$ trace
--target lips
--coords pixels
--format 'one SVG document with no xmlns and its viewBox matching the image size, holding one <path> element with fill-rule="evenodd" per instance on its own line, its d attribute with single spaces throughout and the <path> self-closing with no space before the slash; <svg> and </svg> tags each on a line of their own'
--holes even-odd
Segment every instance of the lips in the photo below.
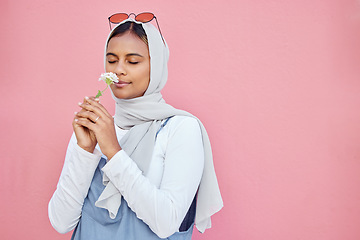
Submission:
<svg viewBox="0 0 360 240">
<path fill-rule="evenodd" d="M 132 83 L 121 81 L 120 80 L 116 83 L 114 83 L 116 87 L 117 87 L 121 88 L 129 85 L 130 84 Z"/>
</svg>

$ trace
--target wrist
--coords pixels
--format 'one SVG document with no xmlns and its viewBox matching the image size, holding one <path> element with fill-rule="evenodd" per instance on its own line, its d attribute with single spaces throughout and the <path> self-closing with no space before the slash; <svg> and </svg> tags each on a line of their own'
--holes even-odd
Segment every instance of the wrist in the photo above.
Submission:
<svg viewBox="0 0 360 240">
<path fill-rule="evenodd" d="M 95 148 L 95 146 L 84 146 L 80 144 L 78 144 L 80 148 L 81 148 L 86 151 L 90 153 L 93 153 Z"/>
<path fill-rule="evenodd" d="M 108 161 L 118 152 L 122 150 L 123 149 L 119 146 L 121 145 L 116 144 L 118 145 L 114 146 L 108 150 L 107 149 L 106 153 L 103 154 L 107 157 Z"/>
</svg>

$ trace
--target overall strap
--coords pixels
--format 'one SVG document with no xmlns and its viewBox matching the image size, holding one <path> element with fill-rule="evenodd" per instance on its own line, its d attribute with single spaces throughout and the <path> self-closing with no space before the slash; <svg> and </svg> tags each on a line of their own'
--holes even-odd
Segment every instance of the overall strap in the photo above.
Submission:
<svg viewBox="0 0 360 240">
<path fill-rule="evenodd" d="M 169 117 L 164 121 L 166 122 L 162 123 L 159 129 L 156 134 L 155 138 L 156 138 L 158 134 L 168 122 L 170 118 L 173 118 L 171 117 L 173 116 Z"/>
</svg>

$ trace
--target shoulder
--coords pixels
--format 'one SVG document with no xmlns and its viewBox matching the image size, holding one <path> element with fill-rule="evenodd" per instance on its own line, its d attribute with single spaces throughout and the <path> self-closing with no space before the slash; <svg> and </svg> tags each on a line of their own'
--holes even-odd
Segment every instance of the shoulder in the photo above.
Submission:
<svg viewBox="0 0 360 240">
<path fill-rule="evenodd" d="M 160 138 L 164 137 L 168 139 L 168 140 L 174 138 L 184 138 L 188 139 L 190 137 L 197 137 L 195 138 L 201 137 L 201 129 L 199 120 L 197 118 L 189 116 L 172 116 L 167 122 L 165 126 L 161 127 L 161 132 L 160 130 L 158 134 Z M 164 126 L 166 120 L 163 120 L 163 124 Z"/>
<path fill-rule="evenodd" d="M 188 130 L 190 131 L 200 129 L 199 121 L 197 118 L 189 116 L 174 116 L 170 118 L 167 124 L 167 125 L 170 131 L 171 129 L 172 131 L 181 129 L 182 130 Z"/>
</svg>

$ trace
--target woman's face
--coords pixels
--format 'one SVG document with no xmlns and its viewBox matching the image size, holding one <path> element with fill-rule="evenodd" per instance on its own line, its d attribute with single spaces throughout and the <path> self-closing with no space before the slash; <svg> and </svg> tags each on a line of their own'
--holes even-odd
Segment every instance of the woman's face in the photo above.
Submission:
<svg viewBox="0 0 360 240">
<path fill-rule="evenodd" d="M 120 99 L 129 99 L 143 96 L 150 82 L 150 59 L 148 47 L 139 37 L 131 33 L 125 33 L 125 34 L 111 38 L 108 44 L 106 55 L 106 72 L 112 72 L 117 74 L 120 83 L 112 84 L 110 86 L 115 96 Z"/>
</svg>

